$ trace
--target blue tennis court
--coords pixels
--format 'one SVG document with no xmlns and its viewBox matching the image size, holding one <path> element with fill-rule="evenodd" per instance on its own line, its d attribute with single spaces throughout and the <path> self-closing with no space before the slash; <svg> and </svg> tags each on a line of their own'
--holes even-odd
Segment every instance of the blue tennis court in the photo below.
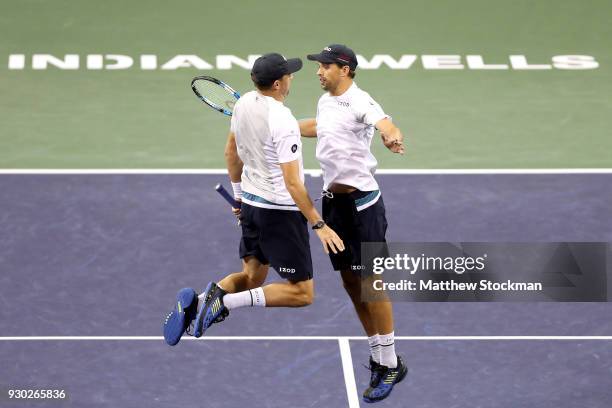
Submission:
<svg viewBox="0 0 612 408">
<path fill-rule="evenodd" d="M 317 241 L 311 240 L 315 270 L 316 299 L 312 306 L 300 309 L 237 310 L 223 323 L 215 326 L 199 341 L 182 341 L 175 349 L 164 345 L 160 326 L 178 288 L 189 285 L 201 290 L 207 283 L 239 268 L 237 249 L 239 231 L 225 203 L 212 188 L 226 177 L 218 174 L 84 174 L 4 174 L 0 176 L 0 265 L 0 327 L 0 388 L 63 388 L 68 394 L 67 401 L 36 402 L 36 406 L 114 406 L 125 407 L 194 405 L 208 407 L 264 406 L 269 407 L 354 407 L 369 378 L 367 344 L 350 302 Z M 395 304 L 397 348 L 409 364 L 409 375 L 380 406 L 481 407 L 608 407 L 612 397 L 612 323 L 609 303 L 399 303 Z M 600 174 L 389 174 L 378 176 L 389 212 L 389 241 L 540 241 L 561 240 L 612 241 L 612 227 L 604 220 L 612 198 L 608 175 Z M 306 177 L 310 194 L 319 190 L 321 178 Z M 267 280 L 278 279 L 272 270 Z"/>
</svg>

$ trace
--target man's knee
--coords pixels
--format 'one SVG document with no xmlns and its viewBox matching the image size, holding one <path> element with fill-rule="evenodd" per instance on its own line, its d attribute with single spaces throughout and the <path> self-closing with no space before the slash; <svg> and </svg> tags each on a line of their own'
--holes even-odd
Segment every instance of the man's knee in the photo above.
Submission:
<svg viewBox="0 0 612 408">
<path fill-rule="evenodd" d="M 260 263 L 256 258 L 252 257 L 247 257 L 243 262 L 243 270 L 242 272 L 246 277 L 249 283 L 249 288 L 255 288 L 263 285 L 266 279 L 269 266 Z"/>
<path fill-rule="evenodd" d="M 352 296 L 355 295 L 359 295 L 361 292 L 361 277 L 357 274 L 356 274 L 349 270 L 345 271 L 342 271 L 341 274 L 344 287 L 348 294 Z"/>
<path fill-rule="evenodd" d="M 314 297 L 312 294 L 306 293 L 304 293 L 300 295 L 298 304 L 299 302 L 300 307 L 303 307 L 311 305 L 313 303 Z"/>
</svg>

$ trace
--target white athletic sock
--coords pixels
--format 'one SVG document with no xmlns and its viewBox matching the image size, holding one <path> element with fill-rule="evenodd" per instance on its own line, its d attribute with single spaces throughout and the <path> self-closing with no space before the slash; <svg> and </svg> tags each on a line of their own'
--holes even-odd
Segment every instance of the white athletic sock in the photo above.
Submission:
<svg viewBox="0 0 612 408">
<path fill-rule="evenodd" d="M 394 341 L 394 331 L 388 334 L 384 334 L 380 335 L 380 343 L 381 347 L 380 360 L 380 364 L 387 367 L 392 368 L 397 368 L 397 356 L 395 352 Z"/>
<path fill-rule="evenodd" d="M 368 338 L 368 342 L 372 359 L 377 363 L 380 363 L 380 337 L 378 333 L 374 335 L 369 337 Z"/>
<path fill-rule="evenodd" d="M 259 287 L 258 288 L 236 293 L 230 293 L 226 294 L 223 298 L 223 302 L 226 308 L 230 310 L 241 307 L 260 306 L 265 307 L 266 303 L 263 288 Z"/>
</svg>

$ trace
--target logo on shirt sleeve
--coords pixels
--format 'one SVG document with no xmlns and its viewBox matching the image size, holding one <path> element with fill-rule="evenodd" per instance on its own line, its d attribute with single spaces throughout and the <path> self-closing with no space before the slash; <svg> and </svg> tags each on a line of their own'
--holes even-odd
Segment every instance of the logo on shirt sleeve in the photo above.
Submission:
<svg viewBox="0 0 612 408">
<path fill-rule="evenodd" d="M 297 151 L 298 147 L 298 145 L 297 144 L 293 144 L 291 147 L 292 154 L 293 153 L 295 153 Z"/>
</svg>

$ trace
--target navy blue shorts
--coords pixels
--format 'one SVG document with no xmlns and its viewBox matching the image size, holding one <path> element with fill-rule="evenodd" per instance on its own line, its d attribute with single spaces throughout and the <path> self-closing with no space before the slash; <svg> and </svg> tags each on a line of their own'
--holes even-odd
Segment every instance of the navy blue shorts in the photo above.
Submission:
<svg viewBox="0 0 612 408">
<path fill-rule="evenodd" d="M 339 236 L 344 242 L 346 250 L 335 254 L 330 252 L 329 256 L 334 270 L 352 270 L 360 273 L 364 268 L 361 257 L 361 242 L 386 242 L 387 223 L 383 199 L 379 191 L 361 191 L 357 190 L 351 193 L 333 193 L 333 199 L 324 195 L 322 206 L 324 220 Z M 378 199 L 374 204 L 370 204 L 378 195 Z M 358 208 L 363 208 L 359 212 Z"/>
<path fill-rule="evenodd" d="M 298 211 L 270 209 L 252 206 L 243 202 L 241 209 L 241 220 L 242 234 L 239 250 L 240 257 L 254 256 L 263 264 L 270 264 L 282 278 L 295 282 L 307 280 L 313 278 L 313 272 L 309 241 L 309 235 L 306 218 Z"/>
</svg>

